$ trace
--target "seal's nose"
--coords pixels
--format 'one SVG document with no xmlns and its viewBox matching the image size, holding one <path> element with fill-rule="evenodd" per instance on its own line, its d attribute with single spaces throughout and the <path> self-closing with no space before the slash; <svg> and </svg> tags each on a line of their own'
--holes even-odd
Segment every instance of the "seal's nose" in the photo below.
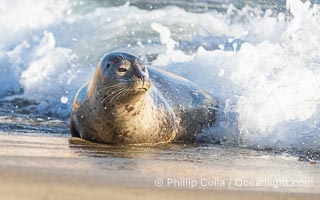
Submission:
<svg viewBox="0 0 320 200">
<path fill-rule="evenodd" d="M 145 87 L 146 85 L 146 80 L 147 80 L 145 76 L 141 75 L 139 76 L 137 76 L 137 80 L 141 81 L 142 85 L 142 87 Z"/>
<path fill-rule="evenodd" d="M 147 91 L 151 86 L 150 82 L 148 78 L 141 74 L 142 75 L 137 76 L 139 75 L 135 75 L 135 86 L 133 86 L 137 89 L 135 90 L 143 91 Z"/>
<path fill-rule="evenodd" d="M 143 75 L 138 75 L 137 78 L 141 80 L 143 83 L 145 79 L 145 77 Z"/>
<path fill-rule="evenodd" d="M 140 72 L 142 71 L 136 70 L 134 73 L 134 75 L 135 79 L 141 81 L 141 82 L 145 82 L 145 76 Z"/>
</svg>

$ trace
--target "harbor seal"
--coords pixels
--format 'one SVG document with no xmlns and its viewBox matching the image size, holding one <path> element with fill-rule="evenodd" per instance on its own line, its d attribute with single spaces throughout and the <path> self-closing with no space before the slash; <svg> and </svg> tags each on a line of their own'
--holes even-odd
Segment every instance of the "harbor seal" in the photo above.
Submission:
<svg viewBox="0 0 320 200">
<path fill-rule="evenodd" d="M 215 116 L 215 109 L 217 102 L 210 96 L 193 83 L 183 78 L 160 69 L 146 65 L 139 59 L 133 55 L 127 53 L 117 52 L 107 54 L 101 59 L 96 68 L 93 79 L 80 88 L 75 97 L 72 107 L 70 126 L 72 136 L 95 142 L 115 144 L 149 144 L 173 142 L 181 142 L 194 141 L 197 134 L 204 128 L 214 124 Z"/>
</svg>

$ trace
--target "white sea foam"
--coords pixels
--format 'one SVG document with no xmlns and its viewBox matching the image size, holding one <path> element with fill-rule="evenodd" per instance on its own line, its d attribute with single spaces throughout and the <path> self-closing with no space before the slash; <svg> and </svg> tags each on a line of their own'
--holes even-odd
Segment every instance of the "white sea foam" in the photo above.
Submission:
<svg viewBox="0 0 320 200">
<path fill-rule="evenodd" d="M 319 148 L 319 124 L 320 82 L 319 64 L 320 58 L 320 38 L 318 34 L 319 24 L 319 10 L 317 5 L 311 6 L 308 2 L 304 3 L 297 1 L 287 1 L 289 9 L 294 18 L 285 22 L 281 12 L 277 17 L 272 17 L 266 12 L 262 18 L 252 19 L 245 26 L 250 28 L 254 26 L 259 32 L 261 28 L 266 27 L 269 33 L 255 35 L 248 31 L 247 42 L 242 45 L 240 50 L 236 52 L 227 52 L 222 50 L 208 51 L 200 47 L 191 60 L 186 62 L 178 61 L 164 64 L 165 68 L 190 79 L 202 86 L 217 97 L 221 104 L 220 111 L 224 113 L 218 113 L 217 127 L 206 131 L 206 136 L 210 135 L 213 139 L 217 137 L 226 138 L 227 142 L 234 141 L 246 146 L 287 148 L 289 146 L 315 149 Z M 171 51 L 171 57 L 181 58 L 180 52 Z M 162 62 L 160 55 L 154 63 L 158 64 Z M 159 29 L 160 34 L 168 35 L 167 31 Z M 271 39 L 276 34 L 278 38 Z"/>
<path fill-rule="evenodd" d="M 312 5 L 308 2 L 303 3 L 298 0 L 287 0 L 287 7 L 291 15 L 268 10 L 264 11 L 248 7 L 238 10 L 231 5 L 226 13 L 220 13 L 213 11 L 205 13 L 191 13 L 176 7 L 169 7 L 151 11 L 142 10 L 127 4 L 122 6 L 96 9 L 90 12 L 79 14 L 73 9 L 73 5 L 58 1 L 54 3 L 43 4 L 36 1 L 27 4 L 16 0 L 14 4 L 9 1 L 1 1 L 0 6 L 0 24 L 6 32 L 0 32 L 0 74 L 5 78 L 0 79 L 0 96 L 4 97 L 11 93 L 18 94 L 22 88 L 24 92 L 20 97 L 39 101 L 38 111 L 45 113 L 52 113 L 59 118 L 68 116 L 73 97 L 77 89 L 91 77 L 96 63 L 103 54 L 109 51 L 126 51 L 142 56 L 148 54 L 160 54 L 152 63 L 185 77 L 200 85 L 218 99 L 220 104 L 215 127 L 204 132 L 205 139 L 239 143 L 244 146 L 285 148 L 294 147 L 312 149 L 319 149 L 320 134 L 319 130 L 320 76 L 320 18 L 318 5 Z M 19 9 L 23 14 L 18 15 Z"/>
</svg>

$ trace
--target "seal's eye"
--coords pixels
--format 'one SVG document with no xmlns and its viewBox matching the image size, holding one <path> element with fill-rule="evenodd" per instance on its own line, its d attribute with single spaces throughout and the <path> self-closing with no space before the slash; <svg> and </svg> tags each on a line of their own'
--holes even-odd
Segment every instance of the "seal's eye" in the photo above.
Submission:
<svg viewBox="0 0 320 200">
<path fill-rule="evenodd" d="M 127 72 L 128 70 L 124 68 L 120 68 L 122 67 L 118 68 L 118 72 Z"/>
<path fill-rule="evenodd" d="M 110 65 L 110 63 L 107 63 L 106 68 L 109 69 Z"/>
</svg>

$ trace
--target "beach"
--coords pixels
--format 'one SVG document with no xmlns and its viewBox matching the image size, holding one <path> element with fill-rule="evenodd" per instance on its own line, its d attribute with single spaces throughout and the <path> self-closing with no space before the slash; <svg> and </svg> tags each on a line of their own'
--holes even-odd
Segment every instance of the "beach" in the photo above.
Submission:
<svg viewBox="0 0 320 200">
<path fill-rule="evenodd" d="M 115 147 L 108 145 L 95 144 L 75 139 L 70 140 L 67 136 L 47 136 L 42 134 L 27 136 L 18 134 L 0 134 L 0 177 L 1 199 L 134 199 L 192 199 L 196 198 L 209 199 L 256 199 L 257 195 L 261 199 L 318 199 L 320 195 L 319 191 L 319 163 L 305 162 L 298 161 L 297 157 L 276 155 L 269 152 L 269 156 L 251 151 L 250 155 L 246 155 L 242 152 L 225 149 L 219 153 L 223 158 L 208 156 L 202 151 L 193 154 L 192 148 L 205 148 L 206 152 L 215 151 L 222 147 L 193 147 L 180 144 L 166 147 Z M 279 180 L 284 177 L 290 180 L 311 180 L 313 184 L 306 187 L 297 187 L 266 185 L 261 187 L 240 185 L 239 179 L 255 181 L 262 179 Z M 223 185 L 223 181 L 234 180 L 232 184 Z M 189 149 L 191 150 L 183 156 L 179 154 L 182 148 L 185 153 Z M 156 182 L 159 178 L 163 180 L 162 185 Z M 176 184 L 168 183 L 175 178 Z"/>
</svg>

